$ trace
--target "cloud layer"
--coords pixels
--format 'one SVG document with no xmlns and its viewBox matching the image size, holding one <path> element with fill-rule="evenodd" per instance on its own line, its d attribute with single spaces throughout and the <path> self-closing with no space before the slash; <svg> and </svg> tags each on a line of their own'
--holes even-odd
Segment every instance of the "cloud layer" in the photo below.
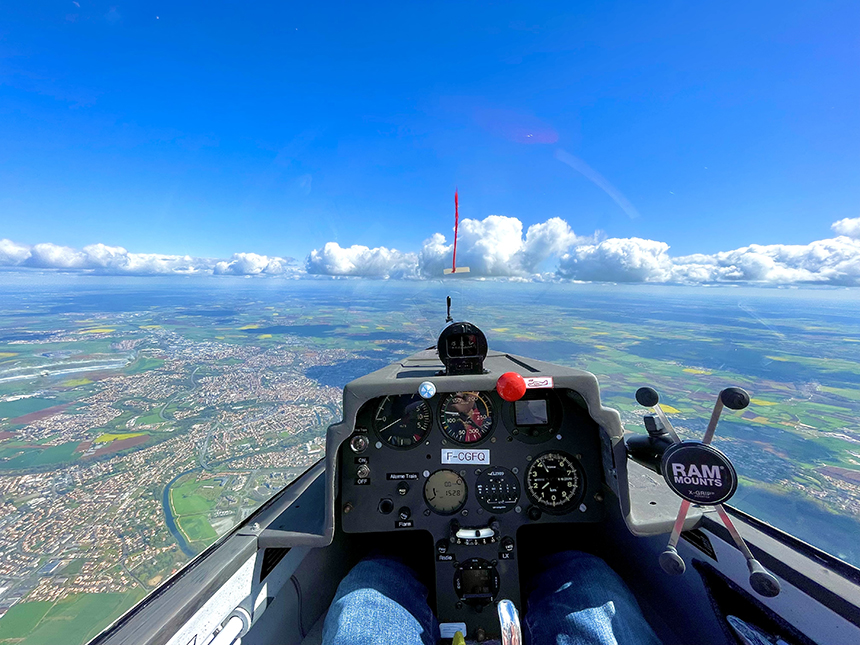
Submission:
<svg viewBox="0 0 860 645">
<path fill-rule="evenodd" d="M 7 239 L 0 239 L 0 267 L 16 267 L 78 271 L 112 275 L 172 275 L 215 274 L 250 275 L 266 274 L 271 275 L 298 272 L 291 258 L 269 257 L 252 253 L 236 253 L 228 260 L 222 260 L 175 255 L 132 253 L 122 247 L 99 244 L 89 245 L 80 250 L 50 243 L 42 243 L 31 246 L 18 244 Z"/>
<path fill-rule="evenodd" d="M 671 256 L 669 245 L 661 241 L 638 238 L 613 238 L 601 240 L 577 236 L 565 220 L 555 218 L 530 226 L 524 234 L 521 221 L 513 217 L 490 216 L 482 220 L 466 219 L 461 222 L 458 243 L 458 266 L 469 266 L 471 276 L 611 282 L 696 284 L 742 282 L 765 284 L 820 284 L 860 286 L 860 218 L 844 219 L 831 225 L 838 237 L 812 242 L 806 245 L 753 245 L 710 255 Z M 306 263 L 308 272 L 317 274 L 382 277 L 437 277 L 452 264 L 453 243 L 437 232 L 424 242 L 417 255 L 388 249 L 357 246 L 343 249 L 333 242 L 311 253 Z"/>
<path fill-rule="evenodd" d="M 458 241 L 458 266 L 468 266 L 472 277 L 613 282 L 702 284 L 717 283 L 860 285 L 860 217 L 842 219 L 831 225 L 837 236 L 803 245 L 753 245 L 708 255 L 673 256 L 666 242 L 639 238 L 601 238 L 577 236 L 566 221 L 556 217 L 525 229 L 518 218 L 491 215 L 481 220 L 462 219 Z M 226 259 L 127 252 L 125 248 L 96 244 L 79 249 L 46 243 L 29 246 L 0 238 L 0 267 L 21 267 L 120 275 L 177 275 L 200 274 L 254 276 L 341 276 L 404 279 L 438 278 L 452 263 L 453 241 L 436 232 L 415 252 L 357 245 L 342 247 L 334 241 L 310 252 L 301 268 L 291 258 L 275 257 L 243 252 Z"/>
</svg>

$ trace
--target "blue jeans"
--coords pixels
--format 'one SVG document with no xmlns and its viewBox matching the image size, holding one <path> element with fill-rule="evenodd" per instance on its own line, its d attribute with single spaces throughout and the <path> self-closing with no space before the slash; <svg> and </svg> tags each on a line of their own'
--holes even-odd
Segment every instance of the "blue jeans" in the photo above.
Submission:
<svg viewBox="0 0 860 645">
<path fill-rule="evenodd" d="M 588 554 L 570 551 L 550 556 L 543 561 L 543 571 L 532 580 L 524 620 L 524 639 L 532 645 L 659 645 L 658 639 L 642 615 L 636 600 L 619 576 L 600 559 Z M 386 645 L 390 643 L 401 645 L 433 645 L 439 641 L 439 625 L 427 602 L 427 591 L 407 566 L 394 560 L 379 558 L 361 561 L 341 582 L 324 623 L 323 640 L 324 645 Z"/>
</svg>

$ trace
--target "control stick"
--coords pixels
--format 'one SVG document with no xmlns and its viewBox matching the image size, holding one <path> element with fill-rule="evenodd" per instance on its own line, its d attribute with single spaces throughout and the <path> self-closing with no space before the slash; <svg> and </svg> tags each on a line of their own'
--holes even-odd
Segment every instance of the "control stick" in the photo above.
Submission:
<svg viewBox="0 0 860 645">
<path fill-rule="evenodd" d="M 745 556 L 750 574 L 749 581 L 754 592 L 766 597 L 774 597 L 780 593 L 780 582 L 757 561 L 740 535 L 723 506 L 735 494 L 738 479 L 733 465 L 726 455 L 711 445 L 723 407 L 737 411 L 746 408 L 750 401 L 749 395 L 742 388 L 732 387 L 722 390 L 718 396 L 703 439 L 680 441 L 659 403 L 659 396 L 653 388 L 643 387 L 636 391 L 636 399 L 641 405 L 653 409 L 655 418 L 647 415 L 645 419 L 648 436 L 632 436 L 627 441 L 628 452 L 632 458 L 661 473 L 669 486 L 682 500 L 666 550 L 659 556 L 659 562 L 664 571 L 673 575 L 682 575 L 687 567 L 677 551 L 677 545 L 691 503 L 714 507 L 738 548 Z M 659 455 L 659 467 L 655 468 L 655 459 Z"/>
<path fill-rule="evenodd" d="M 513 602 L 504 598 L 498 602 L 497 609 L 501 630 L 501 639 L 502 645 L 522 645 L 523 643 L 521 626 L 517 609 Z"/>
</svg>

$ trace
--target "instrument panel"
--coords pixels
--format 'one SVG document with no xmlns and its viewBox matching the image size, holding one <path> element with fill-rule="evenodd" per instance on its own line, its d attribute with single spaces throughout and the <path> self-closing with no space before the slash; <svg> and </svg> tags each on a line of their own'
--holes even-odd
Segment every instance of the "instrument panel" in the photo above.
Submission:
<svg viewBox="0 0 860 645">
<path fill-rule="evenodd" d="M 529 390 L 519 401 L 505 401 L 494 391 L 457 391 L 436 393 L 425 399 L 416 393 L 383 396 L 367 401 L 358 412 L 353 435 L 341 447 L 339 458 L 340 526 L 347 533 L 430 531 L 435 545 L 437 614 L 441 620 L 472 622 L 483 605 L 503 597 L 519 602 L 519 574 L 517 568 L 517 531 L 525 526 L 563 522 L 597 522 L 603 518 L 603 472 L 598 425 L 589 416 L 584 399 L 574 390 L 545 388 Z"/>
</svg>

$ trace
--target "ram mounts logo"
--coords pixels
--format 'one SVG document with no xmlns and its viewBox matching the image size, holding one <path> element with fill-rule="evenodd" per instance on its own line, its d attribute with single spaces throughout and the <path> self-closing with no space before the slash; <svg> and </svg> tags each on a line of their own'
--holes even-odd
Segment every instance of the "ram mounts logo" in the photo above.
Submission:
<svg viewBox="0 0 860 645">
<path fill-rule="evenodd" d="M 721 452 L 710 445 L 697 441 L 688 440 L 672 446 L 664 453 L 661 469 L 664 479 L 670 488 L 682 498 L 688 501 L 704 505 L 715 505 L 726 501 L 733 496 L 737 486 L 737 476 L 730 460 Z"/>
<path fill-rule="evenodd" d="M 685 465 L 680 463 L 672 463 L 672 475 L 676 484 L 691 484 L 717 488 L 721 488 L 723 484 L 723 478 L 721 472 L 723 467 L 714 465 L 701 464 L 697 466 L 696 464 Z"/>
</svg>

